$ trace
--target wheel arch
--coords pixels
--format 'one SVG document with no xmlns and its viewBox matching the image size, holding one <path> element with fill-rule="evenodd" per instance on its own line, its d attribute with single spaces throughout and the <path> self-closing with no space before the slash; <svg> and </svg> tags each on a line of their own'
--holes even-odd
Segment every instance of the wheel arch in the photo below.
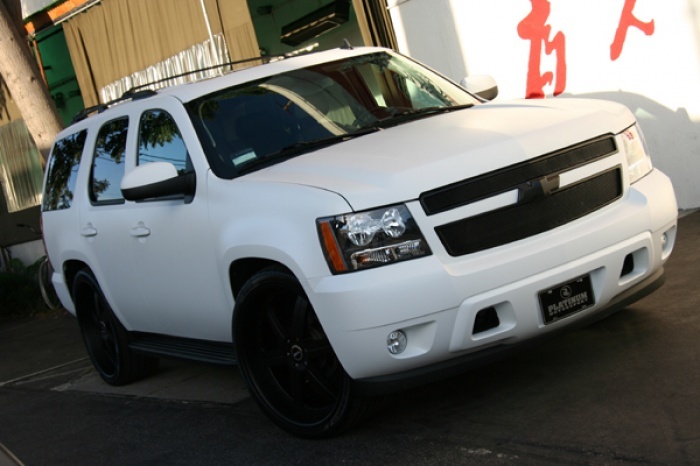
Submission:
<svg viewBox="0 0 700 466">
<path fill-rule="evenodd" d="M 270 267 L 277 267 L 284 270 L 292 275 L 296 276 L 292 270 L 281 262 L 275 260 L 264 258 L 251 257 L 238 259 L 231 263 L 229 267 L 229 277 L 231 289 L 235 301 L 240 291 L 243 286 L 250 278 L 263 269 Z"/>
<path fill-rule="evenodd" d="M 75 259 L 71 259 L 63 262 L 60 269 L 63 275 L 65 284 L 73 306 L 76 317 L 78 311 L 76 305 L 76 301 L 73 288 L 75 278 L 79 271 L 86 269 L 93 273 L 88 264 L 81 260 Z"/>
<path fill-rule="evenodd" d="M 64 275 L 74 307 L 76 319 L 81 320 L 81 315 L 84 311 L 81 306 L 78 306 L 78 298 L 75 294 L 74 286 L 76 278 L 79 272 L 84 271 L 88 272 L 93 278 L 95 282 L 99 284 L 93 270 L 84 262 L 77 260 L 71 260 L 65 262 L 62 267 Z"/>
<path fill-rule="evenodd" d="M 68 260 L 62 264 L 62 269 L 65 280 L 67 284 L 68 284 L 72 295 L 72 286 L 76 276 L 79 271 L 85 269 L 89 270 L 92 274 L 92 271 L 88 264 L 82 261 L 78 260 Z"/>
</svg>

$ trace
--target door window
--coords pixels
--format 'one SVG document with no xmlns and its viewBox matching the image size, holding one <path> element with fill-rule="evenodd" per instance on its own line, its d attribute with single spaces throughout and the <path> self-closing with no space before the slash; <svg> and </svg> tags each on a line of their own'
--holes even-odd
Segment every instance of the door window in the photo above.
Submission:
<svg viewBox="0 0 700 466">
<path fill-rule="evenodd" d="M 120 184 L 124 174 L 124 170 L 126 146 L 128 123 L 128 118 L 121 118 L 107 123 L 100 128 L 97 137 L 89 186 L 91 203 L 96 204 L 107 204 L 124 203 L 120 188 Z"/>
<path fill-rule="evenodd" d="M 171 115 L 163 110 L 155 109 L 144 112 L 140 121 L 138 155 L 137 164 L 141 165 L 146 163 L 162 161 L 172 163 L 180 175 L 191 171 L 191 166 L 187 149 L 176 123 Z"/>
</svg>

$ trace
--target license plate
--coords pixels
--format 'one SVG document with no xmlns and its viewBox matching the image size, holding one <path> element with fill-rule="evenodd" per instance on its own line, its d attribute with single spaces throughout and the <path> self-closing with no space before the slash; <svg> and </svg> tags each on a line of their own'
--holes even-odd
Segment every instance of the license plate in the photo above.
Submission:
<svg viewBox="0 0 700 466">
<path fill-rule="evenodd" d="M 539 298 L 545 324 L 551 323 L 593 306 L 595 302 L 590 276 L 585 275 L 571 281 L 556 286 L 548 290 L 543 291 L 539 293 Z"/>
</svg>

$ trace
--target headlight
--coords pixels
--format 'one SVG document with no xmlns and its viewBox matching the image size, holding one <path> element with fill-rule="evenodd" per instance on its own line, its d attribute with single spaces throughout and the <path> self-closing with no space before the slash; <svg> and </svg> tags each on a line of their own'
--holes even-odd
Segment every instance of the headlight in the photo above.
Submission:
<svg viewBox="0 0 700 466">
<path fill-rule="evenodd" d="M 331 270 L 334 274 L 370 268 L 430 255 L 431 251 L 405 205 L 397 205 L 365 212 L 351 213 L 319 219 L 317 223 L 322 246 Z"/>
<path fill-rule="evenodd" d="M 627 160 L 629 179 L 630 184 L 634 183 L 649 173 L 652 169 L 652 164 L 651 159 L 647 151 L 643 136 L 640 129 L 635 125 L 622 132 L 621 136 Z"/>
</svg>

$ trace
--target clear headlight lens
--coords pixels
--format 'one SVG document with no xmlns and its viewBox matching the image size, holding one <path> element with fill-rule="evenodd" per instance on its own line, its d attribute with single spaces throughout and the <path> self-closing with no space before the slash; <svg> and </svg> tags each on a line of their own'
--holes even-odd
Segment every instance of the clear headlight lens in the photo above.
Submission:
<svg viewBox="0 0 700 466">
<path fill-rule="evenodd" d="M 397 205 L 365 212 L 353 213 L 319 219 L 317 223 L 322 245 L 331 270 L 334 274 L 370 268 L 430 255 L 431 251 L 405 205 Z"/>
<path fill-rule="evenodd" d="M 627 160 L 629 179 L 630 184 L 634 183 L 652 171 L 652 162 L 647 150 L 643 135 L 636 124 L 623 132 L 621 135 Z"/>
</svg>

